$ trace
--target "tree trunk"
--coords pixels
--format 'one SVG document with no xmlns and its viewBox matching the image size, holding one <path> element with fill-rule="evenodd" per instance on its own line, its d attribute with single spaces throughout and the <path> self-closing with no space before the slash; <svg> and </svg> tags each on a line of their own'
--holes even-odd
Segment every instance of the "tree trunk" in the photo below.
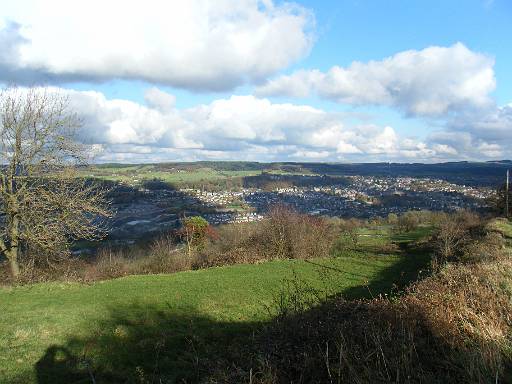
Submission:
<svg viewBox="0 0 512 384">
<path fill-rule="evenodd" d="M 11 266 L 11 271 L 13 278 L 18 278 L 20 271 L 18 260 L 19 246 L 19 219 L 16 213 L 15 215 L 14 213 L 10 230 L 10 247 L 6 254 Z"/>
<path fill-rule="evenodd" d="M 12 277 L 16 279 L 19 275 L 20 273 L 19 264 L 17 259 L 17 255 L 13 257 L 8 258 L 10 259 L 9 260 L 11 271 Z"/>
</svg>

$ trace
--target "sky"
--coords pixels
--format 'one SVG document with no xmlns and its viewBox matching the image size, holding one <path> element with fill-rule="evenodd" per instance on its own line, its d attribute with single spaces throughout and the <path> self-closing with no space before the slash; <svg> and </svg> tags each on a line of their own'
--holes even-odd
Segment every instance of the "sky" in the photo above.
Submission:
<svg viewBox="0 0 512 384">
<path fill-rule="evenodd" d="M 223 0 L 109 0 L 0 0 L 0 86 L 43 87 L 69 98 L 69 108 L 80 116 L 82 123 L 77 139 L 88 145 L 97 162 L 139 163 L 144 162 L 214 160 L 350 162 L 394 161 L 399 162 L 486 161 L 512 158 L 512 0 L 335 0 L 331 1 Z"/>
</svg>

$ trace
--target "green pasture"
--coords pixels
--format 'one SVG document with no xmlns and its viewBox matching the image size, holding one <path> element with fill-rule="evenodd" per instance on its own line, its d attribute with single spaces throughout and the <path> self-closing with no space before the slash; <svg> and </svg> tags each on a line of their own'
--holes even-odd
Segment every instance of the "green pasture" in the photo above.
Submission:
<svg viewBox="0 0 512 384">
<path fill-rule="evenodd" d="M 245 343 L 271 319 L 286 287 L 297 286 L 307 287 L 320 300 L 328 295 L 341 294 L 348 298 L 369 297 L 390 292 L 416 278 L 420 270 L 428 265 L 428 254 L 415 250 L 410 241 L 421 235 L 414 235 L 408 240 L 400 239 L 405 246 L 397 245 L 386 229 L 365 232 L 353 249 L 338 253 L 335 257 L 305 261 L 295 260 L 280 260 L 251 265 L 237 265 L 165 275 L 133 276 L 88 284 L 54 282 L 15 287 L 0 287 L 0 383 L 90 383 L 92 375 L 99 382 L 145 382 L 144 377 L 156 374 L 170 382 L 199 381 L 215 361 L 229 358 L 240 351 L 240 343 Z"/>
</svg>

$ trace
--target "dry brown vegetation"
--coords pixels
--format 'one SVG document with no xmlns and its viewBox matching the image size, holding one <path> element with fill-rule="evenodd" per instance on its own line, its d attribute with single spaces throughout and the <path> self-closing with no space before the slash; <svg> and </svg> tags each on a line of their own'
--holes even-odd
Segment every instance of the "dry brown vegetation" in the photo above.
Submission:
<svg viewBox="0 0 512 384">
<path fill-rule="evenodd" d="M 231 264 L 257 262 L 263 260 L 283 259 L 287 258 L 294 259 L 305 259 L 328 256 L 339 230 L 332 221 L 322 218 L 299 214 L 284 206 L 276 206 L 271 210 L 266 218 L 260 222 L 254 223 L 227 225 L 219 228 L 217 239 L 211 242 L 202 253 L 198 254 L 198 260 L 201 267 Z"/>
<path fill-rule="evenodd" d="M 300 214 L 284 206 L 276 206 L 264 220 L 258 222 L 223 225 L 214 229 L 206 228 L 204 237 L 201 241 L 201 246 L 190 247 L 183 240 L 182 231 L 165 234 L 152 241 L 149 245 L 114 249 L 108 248 L 100 249 L 94 258 L 85 259 L 77 258 L 66 258 L 57 263 L 34 263 L 39 259 L 33 257 L 28 253 L 23 261 L 23 268 L 16 282 L 21 283 L 55 280 L 91 281 L 108 279 L 130 275 L 168 273 L 218 266 L 245 263 L 254 263 L 267 260 L 282 259 L 306 259 L 318 257 L 327 257 L 340 234 L 349 233 L 348 242 L 356 241 L 357 237 L 355 230 L 361 224 L 356 220 L 332 220 Z M 0 281 L 10 282 L 9 275 L 5 269 Z"/>
<path fill-rule="evenodd" d="M 437 272 L 410 287 L 400 296 L 392 298 L 377 298 L 372 300 L 348 301 L 338 298 L 308 310 L 301 309 L 301 295 L 307 302 L 307 295 L 295 292 L 285 293 L 294 298 L 286 308 L 279 306 L 277 319 L 262 336 L 255 355 L 262 364 L 252 374 L 254 383 L 461 383 L 487 383 L 510 382 L 512 366 L 512 264 L 510 250 L 503 247 L 503 239 L 472 215 L 461 213 L 449 218 L 464 227 L 466 232 L 460 258 L 439 265 Z M 221 377 L 229 383 L 237 380 L 224 372 Z M 480 250 L 478 257 L 468 259 L 468 255 L 476 249 Z M 447 230 L 441 225 L 439 232 Z"/>
<path fill-rule="evenodd" d="M 337 233 L 335 227 L 325 219 L 302 215 L 284 207 L 275 207 L 266 218 L 260 222 L 250 223 L 231 224 L 218 227 L 215 231 L 215 236 L 210 236 L 201 247 L 194 248 L 192 252 L 186 247 L 179 245 L 174 236 L 166 235 L 155 240 L 151 245 L 149 250 L 112 251 L 107 249 L 100 252 L 96 261 L 89 266 L 84 277 L 87 280 L 103 279 L 133 274 L 162 273 L 170 273 L 187 270 L 243 263 L 253 263 L 266 260 L 283 259 L 303 259 L 328 256 Z"/>
<path fill-rule="evenodd" d="M 512 381 L 512 263 L 510 249 L 504 246 L 504 231 L 497 232 L 489 222 L 467 211 L 450 215 L 442 214 L 414 213 L 421 223 L 435 224 L 436 229 L 429 243 L 434 249 L 432 274 L 392 297 L 380 297 L 369 300 L 348 301 L 339 297 L 327 298 L 318 306 L 318 293 L 297 280 L 286 285 L 281 296 L 276 299 L 275 318 L 260 334 L 237 346 L 237 360 L 227 362 L 215 361 L 211 382 L 248 382 L 265 384 L 292 383 L 504 383 Z M 210 266 L 251 262 L 279 258 L 308 258 L 328 255 L 342 233 L 346 241 L 357 241 L 354 228 L 363 224 L 356 221 L 322 219 L 301 215 L 283 207 L 276 207 L 266 219 L 261 222 L 222 226 L 217 229 L 217 234 L 191 254 L 171 236 L 160 237 L 152 243 L 149 251 L 136 249 L 117 251 L 104 249 L 92 263 L 71 260 L 55 267 L 61 275 L 72 279 L 91 280 L 104 279 L 132 274 L 167 273 Z"/>
<path fill-rule="evenodd" d="M 0 268 L 0 282 L 7 284 L 15 283 L 20 284 L 60 280 L 65 281 L 89 282 L 110 279 L 130 275 L 165 273 L 172 273 L 192 269 L 192 261 L 183 248 L 177 246 L 173 236 L 164 235 L 154 240 L 148 247 L 135 246 L 128 248 L 101 248 L 94 257 L 85 258 L 75 257 L 66 257 L 55 263 L 33 263 L 37 258 L 22 255 L 22 258 L 26 258 L 18 278 L 14 281 L 6 268 Z"/>
<path fill-rule="evenodd" d="M 449 261 L 470 262 L 476 262 L 490 259 L 500 254 L 500 250 L 503 246 L 503 238 L 498 232 L 489 230 L 488 221 L 471 212 L 462 211 L 451 215 L 445 215 L 444 219 L 439 223 L 433 238 L 433 243 L 436 251 L 433 260 L 434 266 L 440 266 Z"/>
</svg>

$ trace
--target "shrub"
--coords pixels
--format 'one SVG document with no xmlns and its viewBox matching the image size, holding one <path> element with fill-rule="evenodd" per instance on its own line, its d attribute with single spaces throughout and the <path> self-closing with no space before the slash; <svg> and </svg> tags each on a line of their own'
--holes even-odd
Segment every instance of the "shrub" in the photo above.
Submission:
<svg viewBox="0 0 512 384">
<path fill-rule="evenodd" d="M 50 264 L 46 263 L 24 263 L 18 278 L 14 280 L 7 269 L 7 265 L 2 266 L 0 262 L 0 283 L 9 284 L 23 284 L 43 282 L 58 280 L 63 280 L 82 281 L 88 265 L 86 261 L 80 258 L 72 257 L 67 258 L 63 258 L 56 262 L 55 261 Z"/>
<path fill-rule="evenodd" d="M 207 220 L 200 216 L 194 216 L 190 217 L 185 217 L 182 221 L 182 227 L 178 233 L 186 244 L 188 254 L 191 259 L 196 251 L 203 251 L 207 240 L 216 237 L 216 233 L 209 224 Z"/>
<path fill-rule="evenodd" d="M 213 230 L 202 217 L 192 217 L 184 219 L 184 228 L 175 234 L 164 234 L 145 247 L 135 246 L 114 249 L 110 248 L 100 249 L 94 258 L 86 261 L 75 258 L 69 258 L 67 263 L 54 264 L 58 267 L 47 271 L 36 266 L 27 270 L 27 281 L 67 279 L 89 281 L 108 279 L 137 274 L 171 273 L 185 270 L 240 263 L 253 263 L 259 261 L 286 258 L 305 259 L 328 256 L 339 231 L 350 233 L 352 240 L 356 239 L 352 227 L 359 224 L 355 221 L 345 221 L 345 229 L 324 218 L 299 214 L 285 207 L 280 206 L 274 208 L 264 220 L 251 223 L 228 224 Z M 178 243 L 180 236 L 184 241 L 184 245 Z M 36 273 L 40 275 L 36 280 Z"/>
<path fill-rule="evenodd" d="M 491 231 L 487 221 L 473 213 L 462 211 L 452 215 L 446 216 L 444 221 L 438 225 L 436 232 L 433 237 L 433 243 L 436 252 L 434 256 L 433 262 L 437 267 L 449 261 L 457 261 L 470 262 L 481 261 L 485 259 L 493 259 L 499 257 L 503 246 L 503 238 L 499 233 Z"/>
<path fill-rule="evenodd" d="M 284 206 L 277 206 L 272 209 L 266 218 L 258 222 L 221 226 L 217 232 L 218 238 L 209 242 L 203 251 L 198 254 L 199 267 L 240 263 L 255 262 L 262 260 L 267 260 L 288 258 L 297 259 L 305 259 L 328 256 L 336 237 L 335 227 L 327 220 L 323 218 L 299 214 Z"/>
<path fill-rule="evenodd" d="M 410 232 L 416 229 L 420 223 L 420 215 L 418 212 L 408 211 L 398 217 L 396 223 L 393 228 L 395 232 L 399 233 L 403 233 Z"/>
<path fill-rule="evenodd" d="M 128 249 L 123 249 L 113 250 L 109 248 L 101 249 L 98 253 L 95 260 L 87 266 L 84 280 L 90 280 L 109 279 L 128 275 L 143 274 L 172 273 L 191 269 L 195 259 L 190 257 L 183 247 L 177 246 L 173 236 L 166 234 L 155 239 L 150 245 L 148 250 L 135 247 Z"/>
<path fill-rule="evenodd" d="M 504 239 L 499 233 L 493 232 L 489 232 L 478 239 L 468 242 L 461 251 L 460 261 L 467 263 L 472 263 L 496 260 L 504 256 L 503 248 L 504 246 Z"/>
<path fill-rule="evenodd" d="M 353 218 L 349 219 L 333 218 L 329 220 L 334 228 L 334 232 L 338 234 L 337 238 L 334 241 L 333 250 L 337 252 L 342 252 L 352 248 L 356 246 L 358 242 L 359 238 L 358 231 L 363 225 L 361 221 L 357 219 Z"/>
<path fill-rule="evenodd" d="M 86 269 L 84 279 L 90 281 L 116 278 L 128 274 L 127 261 L 126 256 L 122 250 L 115 251 L 109 248 L 105 248 L 98 251 L 96 258 L 92 263 L 90 263 Z"/>
<path fill-rule="evenodd" d="M 403 302 L 410 310 L 419 313 L 433 335 L 448 347 L 456 355 L 449 358 L 474 382 L 484 382 L 501 374 L 512 357 L 512 324 L 511 320 L 512 306 L 510 286 L 512 282 L 511 264 L 510 260 L 480 262 L 469 265 L 449 264 L 433 277 L 425 279 L 412 288 L 410 294 L 404 297 Z"/>
<path fill-rule="evenodd" d="M 435 236 L 435 241 L 434 242 L 438 257 L 437 260 L 438 263 L 443 263 L 455 257 L 457 252 L 462 249 L 463 246 L 467 244 L 470 239 L 470 234 L 468 229 L 465 225 L 461 225 L 458 220 L 451 218 L 440 224 Z"/>
<path fill-rule="evenodd" d="M 394 213 L 389 213 L 387 217 L 387 222 L 389 225 L 393 225 L 393 226 L 397 224 L 398 222 L 398 216 Z"/>
<path fill-rule="evenodd" d="M 322 218 L 299 214 L 288 208 L 283 206 L 276 206 L 270 211 L 267 219 L 262 221 L 261 246 L 266 259 L 284 258 L 307 259 L 317 257 L 327 257 L 335 237 L 333 229 L 326 220 Z"/>
</svg>

